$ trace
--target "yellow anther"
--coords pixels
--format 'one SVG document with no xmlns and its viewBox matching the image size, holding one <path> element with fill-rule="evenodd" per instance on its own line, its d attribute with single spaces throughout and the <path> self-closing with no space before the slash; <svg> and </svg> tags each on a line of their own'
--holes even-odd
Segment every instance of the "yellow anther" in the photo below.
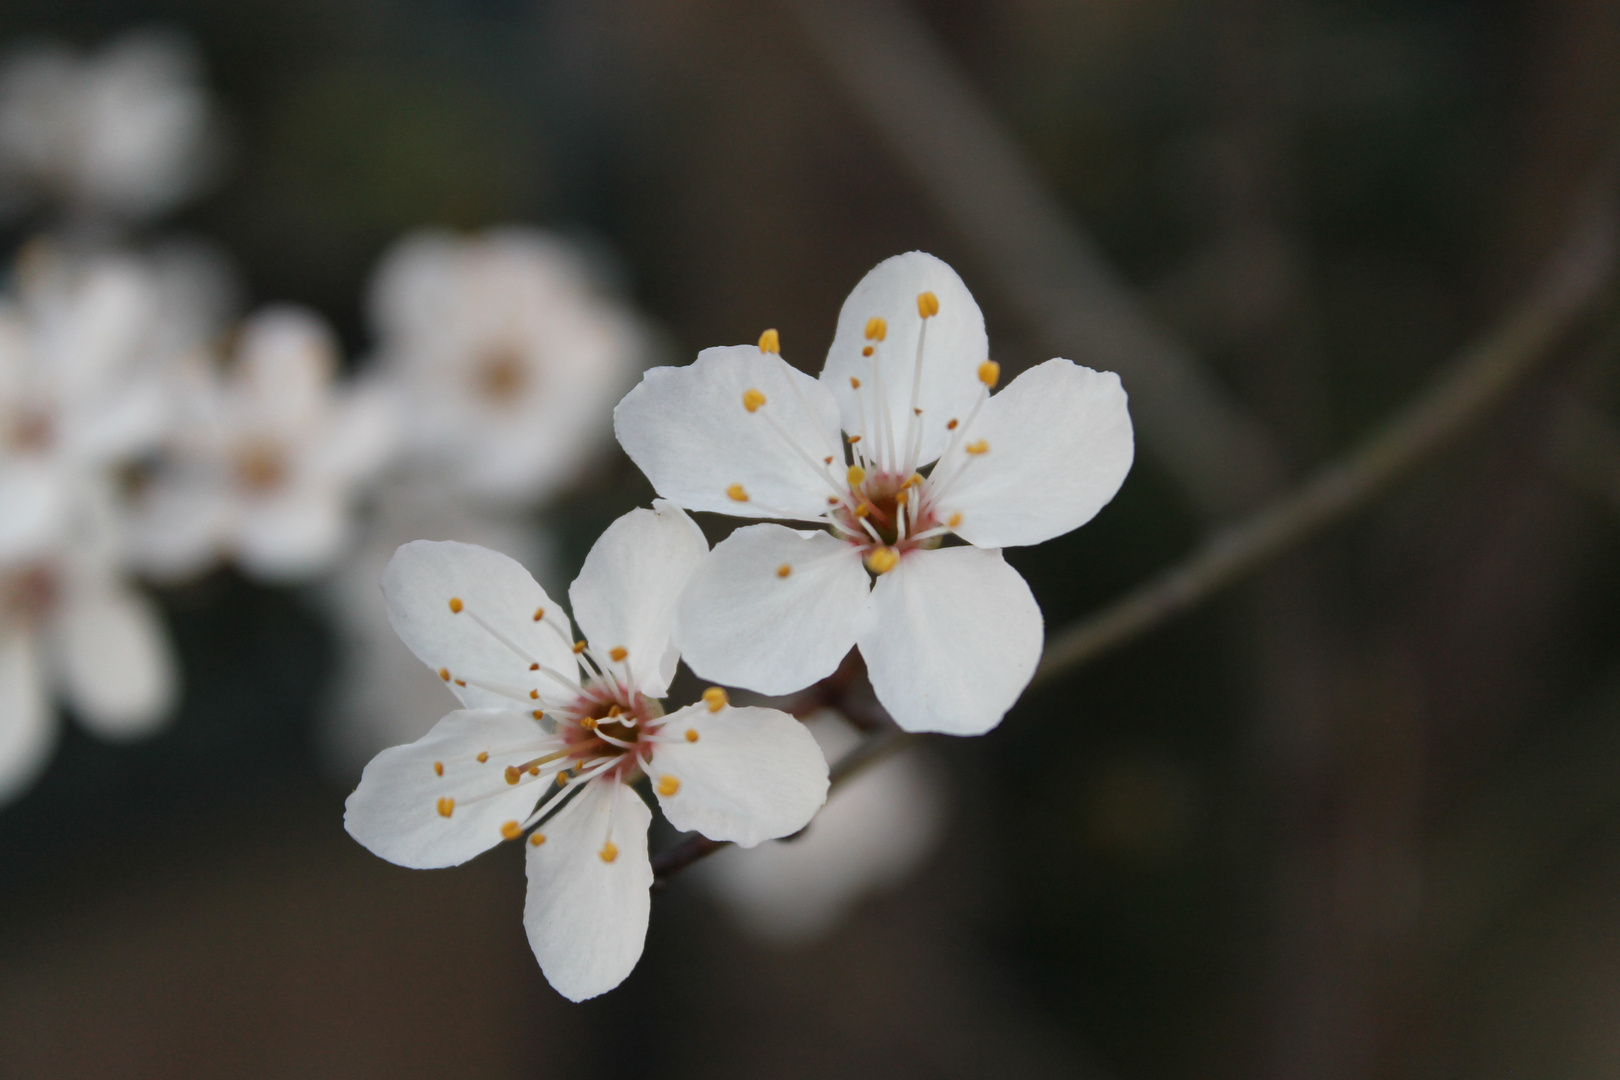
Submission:
<svg viewBox="0 0 1620 1080">
<path fill-rule="evenodd" d="M 869 357 L 873 354 L 874 350 L 872 346 L 869 345 L 862 348 L 862 355 L 865 357 Z"/>
<path fill-rule="evenodd" d="M 866 556 L 866 564 L 873 573 L 881 575 L 893 569 L 899 563 L 899 554 L 893 547 L 881 547 L 873 550 Z"/>
<path fill-rule="evenodd" d="M 532 617 L 533 621 L 538 622 L 543 620 L 545 611 L 544 607 L 537 607 Z"/>
<path fill-rule="evenodd" d="M 454 680 L 455 684 L 458 686 L 464 687 L 467 685 L 465 681 L 459 678 Z"/>
<path fill-rule="evenodd" d="M 626 659 L 628 653 L 626 648 L 619 646 L 610 650 L 610 657 L 613 662 L 621 662 Z"/>
<path fill-rule="evenodd" d="M 612 704 L 607 711 L 607 718 L 614 718 L 622 715 L 623 709 L 617 704 Z"/>
<path fill-rule="evenodd" d="M 436 776 L 443 776 L 444 772 L 444 767 L 442 762 L 436 762 L 434 764 L 434 769 Z"/>
<path fill-rule="evenodd" d="M 702 697 L 711 712 L 718 712 L 728 704 L 728 694 L 722 687 L 710 687 L 703 692 Z M 688 735 L 688 741 L 696 741 L 690 731 Z"/>
<path fill-rule="evenodd" d="M 575 642 L 572 648 L 573 653 L 577 655 L 584 653 L 587 648 L 587 642 L 583 639 Z"/>
<path fill-rule="evenodd" d="M 917 295 L 917 303 L 919 314 L 924 319 L 937 315 L 939 311 L 939 302 L 936 295 L 930 291 L 925 291 Z"/>
<path fill-rule="evenodd" d="M 688 729 L 685 733 L 685 740 L 692 743 L 699 741 L 700 735 L 695 729 Z"/>
<path fill-rule="evenodd" d="M 831 465 L 834 460 L 834 455 L 828 455 L 824 457 L 824 464 Z"/>
<path fill-rule="evenodd" d="M 680 786 L 680 781 L 675 777 L 667 774 L 659 779 L 657 790 L 659 794 L 666 797 L 675 795 L 678 791 Z"/>
<path fill-rule="evenodd" d="M 962 512 L 954 512 L 947 521 L 947 526 L 953 529 L 957 527 L 961 524 L 963 517 Z"/>
<path fill-rule="evenodd" d="M 790 576 L 792 572 L 792 568 L 790 564 L 784 563 L 779 566 L 776 571 L 776 575 L 780 578 L 786 578 Z"/>
<path fill-rule="evenodd" d="M 862 503 L 853 511 L 858 518 L 866 518 L 869 514 L 871 510 L 870 504 Z"/>
<path fill-rule="evenodd" d="M 581 728 L 585 730 L 595 730 L 599 722 L 595 718 L 587 717 L 580 721 Z"/>
<path fill-rule="evenodd" d="M 532 662 L 530 665 L 529 670 L 534 671 L 538 671 L 540 666 L 538 662 Z"/>
<path fill-rule="evenodd" d="M 757 389 L 750 388 L 744 392 L 742 399 L 745 408 L 749 413 L 753 413 L 760 407 L 768 403 L 765 395 Z"/>
<path fill-rule="evenodd" d="M 557 775 L 557 785 L 564 788 L 567 784 L 570 778 L 569 772 L 565 769 Z"/>
<path fill-rule="evenodd" d="M 873 317 L 868 320 L 865 329 L 865 336 L 868 340 L 879 341 L 885 340 L 887 331 L 886 320 L 880 317 Z"/>
<path fill-rule="evenodd" d="M 450 818 L 453 812 L 455 805 L 455 799 L 448 797 L 441 797 L 436 802 L 436 810 L 441 817 Z"/>
<path fill-rule="evenodd" d="M 1000 364 L 992 360 L 986 360 L 979 365 L 977 371 L 979 380 L 988 388 L 994 388 L 999 380 Z"/>
<path fill-rule="evenodd" d="M 537 689 L 531 689 L 529 696 L 531 700 L 538 699 L 538 693 Z"/>
<path fill-rule="evenodd" d="M 905 506 L 909 501 L 909 491 L 902 488 L 903 489 L 896 493 L 895 500 L 897 506 Z"/>
<path fill-rule="evenodd" d="M 863 468 L 858 465 L 850 465 L 847 471 L 847 480 L 851 488 L 857 487 L 864 481 L 866 474 Z"/>
<path fill-rule="evenodd" d="M 615 861 L 619 853 L 617 847 L 610 841 L 606 841 L 599 852 L 599 856 L 604 863 L 611 863 Z"/>
<path fill-rule="evenodd" d="M 980 439 L 965 445 L 964 450 L 969 454 L 977 455 L 982 454 L 988 451 L 989 445 L 986 440 Z"/>
<path fill-rule="evenodd" d="M 445 682 L 449 682 L 451 678 L 450 673 L 447 668 L 441 668 L 438 672 L 439 677 Z"/>
<path fill-rule="evenodd" d="M 780 354 L 780 341 L 778 331 L 774 329 L 767 329 L 761 335 L 759 341 L 759 348 L 762 353 Z"/>
<path fill-rule="evenodd" d="M 538 764 L 531 764 L 527 770 L 528 774 L 532 777 L 538 777 L 540 770 Z M 566 777 L 566 769 L 564 774 Z"/>
<path fill-rule="evenodd" d="M 480 763 L 487 763 L 490 754 L 486 751 L 480 753 L 476 756 L 476 760 Z"/>
<path fill-rule="evenodd" d="M 749 501 L 749 497 L 742 484 L 738 483 L 729 486 L 726 490 L 727 496 L 734 501 L 741 502 L 745 502 Z"/>
<path fill-rule="evenodd" d="M 860 379 L 851 376 L 850 381 L 852 388 L 858 390 L 862 385 Z"/>
<path fill-rule="evenodd" d="M 959 426 L 959 421 L 957 418 L 953 418 L 947 422 L 947 430 L 954 430 Z"/>
<path fill-rule="evenodd" d="M 534 847 L 538 847 L 542 845 L 546 842 L 546 838 L 544 834 L 539 832 L 534 832 L 529 839 L 529 843 Z"/>
<path fill-rule="evenodd" d="M 501 832 L 503 837 L 508 840 L 512 840 L 518 838 L 521 834 L 521 829 L 519 823 L 515 820 L 511 820 L 501 824 Z"/>
<path fill-rule="evenodd" d="M 920 486 L 924 479 L 920 473 L 913 472 L 907 479 L 901 487 L 905 488 Z"/>
<path fill-rule="evenodd" d="M 504 772 L 504 778 L 509 785 L 516 785 L 519 781 L 523 771 L 514 766 L 508 766 Z"/>
<path fill-rule="evenodd" d="M 464 606 L 462 600 L 458 597 L 451 597 L 448 603 L 449 607 L 452 613 L 460 613 Z"/>
<path fill-rule="evenodd" d="M 861 440 L 862 436 L 858 434 L 848 437 L 848 441 L 851 446 L 858 444 Z"/>
<path fill-rule="evenodd" d="M 531 714 L 534 719 L 539 720 L 544 719 L 544 712 L 541 710 L 534 710 Z"/>
<path fill-rule="evenodd" d="M 827 499 L 827 503 L 832 506 L 838 506 L 842 500 L 837 497 L 829 496 Z"/>
</svg>

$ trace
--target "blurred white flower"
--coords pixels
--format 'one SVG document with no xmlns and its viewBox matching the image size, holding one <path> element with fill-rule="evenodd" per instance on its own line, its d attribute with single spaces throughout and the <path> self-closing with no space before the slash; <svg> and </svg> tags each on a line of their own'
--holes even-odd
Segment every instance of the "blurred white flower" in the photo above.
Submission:
<svg viewBox="0 0 1620 1080">
<path fill-rule="evenodd" d="M 954 270 L 934 256 L 913 252 L 887 259 L 867 274 L 846 299 L 820 379 L 809 377 L 782 359 L 775 330 L 752 346 L 705 349 L 690 366 L 653 368 L 614 410 L 618 440 L 661 495 L 691 510 L 815 522 L 826 528 L 806 532 L 771 523 L 739 528 L 718 545 L 695 573 L 677 615 L 677 636 L 691 668 L 705 678 L 774 695 L 796 691 L 830 674 L 857 644 L 879 700 L 904 730 L 978 735 L 997 725 L 1031 679 L 1042 647 L 1042 615 L 1024 579 L 1004 561 L 1001 547 L 1039 543 L 1084 525 L 1116 494 L 1133 460 L 1133 434 L 1120 378 L 1056 359 L 1029 369 L 992 398 L 1000 367 L 990 359 L 981 309 Z M 965 543 L 941 548 L 948 535 Z"/>
<path fill-rule="evenodd" d="M 454 703 L 443 682 L 417 659 L 389 626 L 384 599 L 378 583 L 397 548 L 414 539 L 455 540 L 506 552 L 527 568 L 548 591 L 557 591 L 550 534 L 532 522 L 493 511 L 485 505 L 458 500 L 443 486 L 404 477 L 384 481 L 372 494 L 361 540 L 318 594 L 337 631 L 337 666 L 322 720 L 319 749 L 332 773 L 352 779 L 374 755 L 389 747 L 411 742 L 425 735 Z"/>
<path fill-rule="evenodd" d="M 430 230 L 404 238 L 383 258 L 372 286 L 370 304 L 382 367 L 397 376 L 408 401 L 414 450 L 455 489 L 507 505 L 537 502 L 573 481 L 608 437 L 611 405 L 640 370 L 645 336 L 628 309 L 594 290 L 584 258 L 567 242 L 534 230 L 504 227 L 473 238 Z"/>
<path fill-rule="evenodd" d="M 12 205 L 43 199 L 60 203 L 74 214 L 132 220 L 163 213 L 196 191 L 209 176 L 216 150 L 208 94 L 201 84 L 200 62 L 187 40 L 172 34 L 148 31 L 124 36 L 90 57 L 59 45 L 45 45 L 14 53 L 0 64 L 0 190 Z"/>
<path fill-rule="evenodd" d="M 377 755 L 346 804 L 345 829 L 373 853 L 400 865 L 424 869 L 457 865 L 504 841 L 524 841 L 529 885 L 524 920 L 531 946 L 551 986 L 575 1002 L 609 991 L 627 977 L 644 949 L 653 874 L 646 848 L 651 811 L 630 785 L 645 773 L 670 824 L 747 846 L 803 828 L 826 798 L 828 770 L 813 740 L 795 719 L 772 708 L 731 708 L 718 688 L 698 703 L 666 715 L 660 703 L 679 662 L 669 634 L 674 600 L 708 545 L 699 529 L 677 506 L 662 503 L 619 517 L 594 545 L 568 594 L 584 640 L 576 642 L 569 619 L 518 563 L 492 550 L 451 542 L 417 541 L 400 548 L 381 579 L 391 623 L 412 651 L 444 680 L 464 707 L 445 716 L 424 738 Z"/>
<path fill-rule="evenodd" d="M 162 579 L 179 579 L 206 569 L 219 557 L 230 556 L 247 574 L 279 583 L 305 578 L 331 568 L 347 549 L 359 485 L 384 467 L 397 437 L 396 403 L 386 388 L 369 382 L 343 388 L 335 384 L 337 352 L 335 339 L 320 318 L 299 308 L 274 307 L 262 311 L 244 323 L 230 369 L 223 373 L 201 360 L 189 367 L 182 394 L 181 417 L 165 460 L 137 497 L 130 524 L 131 555 L 139 567 Z"/>
<path fill-rule="evenodd" d="M 7 528 L 0 542 L 0 804 L 20 794 L 42 769 L 56 740 L 57 724 L 52 698 L 60 692 L 81 722 L 95 734 L 112 740 L 146 736 L 168 719 L 177 693 L 177 669 L 161 618 L 149 600 L 126 584 L 119 569 L 112 526 L 110 491 L 80 487 L 51 528 L 28 534 Z M 13 487 L 29 465 L 0 469 L 0 489 Z"/>
<path fill-rule="evenodd" d="M 750 935 L 772 945 L 789 946 L 815 940 L 835 931 L 862 899 L 897 886 L 918 870 L 940 841 L 947 806 L 944 769 L 922 747 L 914 747 L 875 763 L 840 786 L 802 834 L 789 840 L 764 843 L 753 849 L 724 848 L 696 868 L 702 880 Z M 837 713 L 825 710 L 805 722 L 831 765 L 860 743 L 860 733 Z"/>
</svg>

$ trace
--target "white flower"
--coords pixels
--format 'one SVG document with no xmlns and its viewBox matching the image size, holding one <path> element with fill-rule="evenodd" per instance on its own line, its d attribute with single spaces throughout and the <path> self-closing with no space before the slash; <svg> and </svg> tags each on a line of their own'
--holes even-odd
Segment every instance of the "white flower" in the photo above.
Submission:
<svg viewBox="0 0 1620 1080">
<path fill-rule="evenodd" d="M 731 708 L 718 688 L 699 703 L 664 715 L 660 702 L 679 661 L 671 639 L 672 608 L 687 575 L 707 551 L 701 532 L 677 507 L 664 503 L 620 517 L 594 545 L 570 590 L 571 605 L 589 644 L 575 643 L 568 619 L 518 563 L 491 550 L 453 542 L 416 541 L 401 548 L 383 576 L 383 589 L 394 628 L 422 661 L 437 671 L 464 705 L 416 743 L 386 751 L 371 762 L 347 804 L 345 828 L 368 849 L 391 862 L 421 868 L 456 865 L 505 840 L 524 842 L 530 884 L 524 919 L 530 942 L 547 980 L 564 996 L 577 1001 L 604 993 L 625 979 L 644 947 L 653 877 L 647 853 L 648 807 L 629 785 L 645 772 L 666 816 L 675 827 L 748 846 L 802 829 L 826 798 L 828 769 L 812 737 L 795 719 L 769 708 Z"/>
<path fill-rule="evenodd" d="M 574 480 L 607 436 L 608 407 L 639 370 L 643 336 L 626 310 L 592 291 L 583 258 L 564 242 L 536 231 L 504 227 L 471 239 L 433 230 L 406 237 L 382 260 L 372 287 L 371 314 L 379 336 L 379 363 L 398 375 L 409 403 L 415 447 L 423 459 L 437 463 L 449 482 L 476 495 L 506 504 L 539 501 Z"/>
<path fill-rule="evenodd" d="M 402 477 L 386 481 L 371 493 L 362 538 L 319 593 L 337 631 L 337 665 L 320 732 L 322 754 L 334 774 L 351 780 L 378 751 L 422 737 L 443 715 L 451 699 L 438 676 L 418 661 L 388 626 L 385 601 L 376 584 L 397 548 L 412 539 L 456 540 L 510 553 L 544 584 L 553 582 L 550 534 L 531 522 L 495 512 L 485 504 L 456 499 L 444 486 Z"/>
<path fill-rule="evenodd" d="M 29 530 L 2 528 L 0 539 L 0 804 L 20 794 L 44 766 L 56 739 L 57 723 L 52 698 L 59 691 L 85 726 L 103 738 L 124 739 L 145 736 L 168 719 L 177 691 L 177 672 L 169 641 L 153 604 L 123 581 L 116 564 L 107 492 L 79 491 L 52 528 Z M 27 467 L 0 469 L 0 491 L 29 483 Z"/>
<path fill-rule="evenodd" d="M 942 769 L 918 747 L 874 763 L 843 784 L 802 835 L 747 851 L 728 848 L 717 852 L 699 868 L 703 880 L 751 935 L 775 946 L 805 944 L 834 932 L 862 897 L 894 887 L 912 875 L 937 845 L 944 821 Z M 826 711 L 804 721 L 830 763 L 836 761 L 862 741 L 858 732 L 837 713 Z"/>
<path fill-rule="evenodd" d="M 11 55 L 0 69 L 0 183 L 13 203 L 45 194 L 77 212 L 134 219 L 162 213 L 193 193 L 207 177 L 214 149 L 208 95 L 200 83 L 199 64 L 189 43 L 172 35 L 149 32 L 122 37 L 94 57 L 82 57 L 62 46 L 49 46 Z"/>
<path fill-rule="evenodd" d="M 335 387 L 336 347 L 330 331 L 312 312 L 279 306 L 256 314 L 243 326 L 232 370 L 224 376 L 202 363 L 193 367 L 183 417 L 168 460 L 138 499 L 131 526 L 132 555 L 145 570 L 163 578 L 183 577 L 205 568 L 221 555 L 230 555 L 248 573 L 271 582 L 301 579 L 330 568 L 346 549 L 358 486 L 385 464 L 396 437 L 394 402 L 380 386 Z"/>
<path fill-rule="evenodd" d="M 807 532 L 769 523 L 737 529 L 697 569 L 678 611 L 677 637 L 688 662 L 703 677 L 769 694 L 789 693 L 832 673 L 851 646 L 859 645 L 878 699 L 905 730 L 977 735 L 995 726 L 1031 679 L 1043 643 L 1040 611 L 1024 580 L 1002 560 L 1001 547 L 1039 543 L 1088 522 L 1116 493 L 1133 459 L 1131 424 L 1119 379 L 1057 358 L 1029 370 L 992 398 L 1000 367 L 988 359 L 982 314 L 956 272 L 933 256 L 915 252 L 889 259 L 869 273 L 846 300 L 820 380 L 801 374 L 779 356 L 774 330 L 759 345 L 707 349 L 687 368 L 654 368 L 614 411 L 618 439 L 662 496 L 692 510 L 817 522 L 826 528 Z M 966 546 L 938 546 L 952 535 Z"/>
</svg>

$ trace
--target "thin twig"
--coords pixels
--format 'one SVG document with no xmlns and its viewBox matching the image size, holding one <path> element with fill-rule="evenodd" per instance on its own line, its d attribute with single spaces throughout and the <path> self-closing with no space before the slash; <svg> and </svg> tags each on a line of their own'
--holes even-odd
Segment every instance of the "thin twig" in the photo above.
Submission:
<svg viewBox="0 0 1620 1080">
<path fill-rule="evenodd" d="M 1248 510 L 1280 485 L 1284 472 L 1280 454 L 1263 425 L 1210 374 L 1191 349 L 1150 317 L 1095 242 L 1073 218 L 926 25 L 906 7 L 891 0 L 786 0 L 786 5 L 846 95 L 909 170 L 915 183 L 983 264 L 1008 305 L 1051 353 L 1120 374 L 1130 395 L 1133 419 L 1143 442 L 1203 513 L 1220 518 Z"/>
</svg>

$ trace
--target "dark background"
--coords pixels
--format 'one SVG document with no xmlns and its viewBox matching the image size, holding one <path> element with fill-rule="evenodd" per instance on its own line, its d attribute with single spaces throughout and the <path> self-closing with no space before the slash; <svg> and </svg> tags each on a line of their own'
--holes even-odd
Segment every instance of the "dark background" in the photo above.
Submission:
<svg viewBox="0 0 1620 1080">
<path fill-rule="evenodd" d="M 1620 467 L 1556 436 L 1572 399 L 1604 425 L 1617 411 L 1612 328 L 1597 320 L 1502 409 L 1364 513 L 1197 612 L 1030 696 L 987 738 L 937 742 L 952 767 L 949 834 L 926 871 L 817 946 L 779 953 L 748 942 L 685 880 L 657 896 L 646 958 L 622 989 L 578 1007 L 549 991 L 523 939 L 520 859 L 503 848 L 455 871 L 407 872 L 369 856 L 341 831 L 342 785 L 321 778 L 310 733 L 331 647 L 316 604 L 221 573 L 161 596 L 184 656 L 187 697 L 179 724 L 148 744 L 110 748 L 72 730 L 43 782 L 0 816 L 0 1071 L 12 1076 L 1241 1077 L 1609 1077 L 1620 1060 Z M 1590 0 L 1484 3 L 1239 0 L 956 0 L 913 9 L 1146 305 L 1272 430 L 1296 475 L 1366 436 L 1513 300 L 1569 224 L 1574 198 L 1620 134 L 1620 5 Z M 250 300 L 311 303 L 364 353 L 363 284 L 382 247 L 410 227 L 533 222 L 600 243 L 680 358 L 778 326 L 789 359 L 816 371 L 844 294 L 880 258 L 921 247 L 954 264 L 985 307 L 994 355 L 1012 370 L 1045 358 L 1003 285 L 861 114 L 785 6 L 700 0 L 256 0 L 154 4 L 7 0 L 0 41 L 45 35 L 87 46 L 154 22 L 191 34 L 230 124 L 230 159 L 218 185 L 163 226 L 213 239 L 240 260 Z M 1146 450 L 1119 496 L 1088 528 L 1012 557 L 1057 629 L 1190 550 L 1209 525 Z M 606 521 L 651 495 L 632 465 L 614 459 L 552 512 L 574 564 Z"/>
</svg>

